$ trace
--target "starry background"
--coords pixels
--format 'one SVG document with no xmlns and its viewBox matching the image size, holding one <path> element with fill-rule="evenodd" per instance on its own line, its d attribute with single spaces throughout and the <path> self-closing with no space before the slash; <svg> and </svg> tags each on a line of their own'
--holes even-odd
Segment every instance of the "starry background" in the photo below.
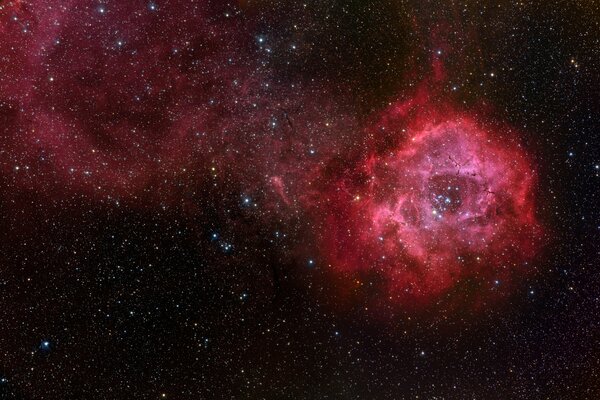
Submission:
<svg viewBox="0 0 600 400">
<path fill-rule="evenodd" d="M 0 1 L 0 399 L 227 399 L 370 399 L 439 398 L 592 399 L 600 397 L 600 209 L 600 6 L 592 1 L 331 1 L 83 1 Z M 483 103 L 498 119 L 518 128 L 539 172 L 537 214 L 548 228 L 538 272 L 513 289 L 505 301 L 485 309 L 413 314 L 409 309 L 383 320 L 357 307 L 339 307 L 314 240 L 318 225 L 296 208 L 286 209 L 273 200 L 273 185 L 265 176 L 282 175 L 297 192 L 304 189 L 291 178 L 360 143 L 350 132 L 432 74 L 432 58 L 444 64 L 444 78 L 434 93 L 467 109 Z"/>
</svg>

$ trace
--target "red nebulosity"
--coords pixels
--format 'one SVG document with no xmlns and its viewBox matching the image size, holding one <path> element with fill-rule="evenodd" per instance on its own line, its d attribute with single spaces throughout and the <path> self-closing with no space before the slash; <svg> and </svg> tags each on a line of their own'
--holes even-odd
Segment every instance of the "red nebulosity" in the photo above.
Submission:
<svg viewBox="0 0 600 400">
<path fill-rule="evenodd" d="M 351 276 L 378 274 L 385 287 L 377 295 L 386 302 L 428 304 L 473 282 L 488 289 L 507 284 L 513 275 L 530 273 L 527 263 L 536 253 L 540 228 L 535 216 L 535 173 L 531 161 L 507 128 L 484 126 L 477 114 L 461 114 L 433 102 L 431 86 L 440 85 L 448 76 L 441 59 L 449 47 L 440 44 L 431 56 L 431 77 L 409 100 L 392 104 L 369 130 L 356 129 L 358 117 L 322 83 L 311 86 L 281 82 L 260 58 L 268 53 L 256 47 L 252 24 L 230 10 L 225 2 L 189 2 L 174 6 L 124 2 L 66 1 L 59 6 L 50 0 L 14 1 L 0 5 L 0 174 L 16 184 L 61 196 L 84 193 L 95 199 L 139 199 L 151 203 L 150 195 L 178 201 L 207 193 L 222 178 L 228 191 L 269 192 L 262 203 L 264 216 L 277 209 L 273 219 L 280 220 L 304 210 L 323 223 L 319 245 L 333 272 Z M 369 143 L 361 157 L 339 156 L 352 143 Z M 317 169 L 322 178 L 305 186 Z M 306 192 L 320 197 L 317 202 Z"/>
<path fill-rule="evenodd" d="M 43 0 L 29 2 L 9 2 L 0 6 L 0 74 L 0 143 L 7 151 L 0 159 L 4 173 L 26 182 L 28 176 L 36 176 L 31 185 L 37 189 L 44 184 L 62 195 L 70 188 L 73 192 L 124 197 L 137 195 L 155 182 L 171 181 L 195 168 L 208 172 L 216 158 L 225 159 L 234 139 L 228 132 L 245 124 L 268 126 L 269 116 L 256 114 L 261 82 L 251 77 L 246 64 L 252 43 L 240 18 L 235 18 L 227 6 L 211 2 L 187 3 L 159 6 L 153 3 L 70 1 L 60 3 Z"/>
<path fill-rule="evenodd" d="M 392 105 L 369 133 L 379 145 L 339 177 L 332 179 L 319 203 L 318 215 L 324 222 L 320 237 L 323 254 L 333 272 L 352 278 L 352 284 L 368 284 L 364 278 L 377 274 L 385 289 L 377 294 L 379 304 L 428 305 L 451 298 L 461 290 L 469 292 L 474 287 L 482 288 L 481 293 L 497 294 L 512 281 L 515 275 L 526 275 L 532 271 L 527 262 L 536 254 L 541 230 L 535 215 L 535 197 L 536 175 L 531 162 L 524 150 L 514 141 L 510 128 L 485 127 L 473 116 L 457 114 L 449 107 L 441 107 L 428 103 L 426 93 L 421 92 L 410 101 Z"/>
<path fill-rule="evenodd" d="M 181 192 L 203 193 L 221 178 L 247 191 L 270 187 L 284 203 L 289 203 L 286 193 L 290 188 L 289 175 L 295 174 L 299 162 L 317 162 L 311 151 L 321 156 L 325 151 L 322 145 L 339 122 L 329 124 L 322 116 L 325 112 L 340 116 L 339 107 L 327 96 L 303 85 L 281 83 L 261 60 L 269 54 L 257 45 L 252 22 L 245 19 L 227 2 L 183 2 L 176 5 L 112 1 L 98 2 L 73 0 L 59 4 L 46 0 L 0 4 L 0 137 L 0 173 L 14 181 L 15 185 L 60 198 L 83 193 L 95 199 L 138 200 L 147 203 L 180 203 Z"/>
</svg>

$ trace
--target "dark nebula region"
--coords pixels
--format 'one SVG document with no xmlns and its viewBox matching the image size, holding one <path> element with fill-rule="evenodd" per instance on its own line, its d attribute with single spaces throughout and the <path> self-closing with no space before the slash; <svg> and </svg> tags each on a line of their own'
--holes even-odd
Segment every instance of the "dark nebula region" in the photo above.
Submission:
<svg viewBox="0 0 600 400">
<path fill-rule="evenodd" d="M 511 2 L 379 0 L 373 1 L 163 1 L 0 0 L 0 192 L 2 248 L 0 255 L 0 397 L 9 399 L 232 398 L 272 399 L 545 398 L 591 399 L 600 397 L 598 240 L 599 110 L 600 8 L 593 2 Z"/>
</svg>

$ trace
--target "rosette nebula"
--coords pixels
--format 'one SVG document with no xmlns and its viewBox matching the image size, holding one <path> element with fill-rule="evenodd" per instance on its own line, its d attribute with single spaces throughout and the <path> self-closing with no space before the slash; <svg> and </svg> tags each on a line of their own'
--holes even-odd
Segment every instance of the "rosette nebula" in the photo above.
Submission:
<svg viewBox="0 0 600 400">
<path fill-rule="evenodd" d="M 529 157 L 514 139 L 514 133 L 508 128 L 482 126 L 469 116 L 454 114 L 444 115 L 436 111 L 435 117 L 414 118 L 415 122 L 406 124 L 392 118 L 385 118 L 373 132 L 398 138 L 392 146 L 366 155 L 341 177 L 330 184 L 327 199 L 319 208 L 326 210 L 322 235 L 323 251 L 333 270 L 353 276 L 374 272 L 382 278 L 385 291 L 378 295 L 383 302 L 426 305 L 450 295 L 470 282 L 490 293 L 490 287 L 511 282 L 515 275 L 528 275 L 532 269 L 528 264 L 539 248 L 540 226 L 535 214 L 536 172 Z M 392 107 L 391 115 L 400 107 Z"/>
</svg>

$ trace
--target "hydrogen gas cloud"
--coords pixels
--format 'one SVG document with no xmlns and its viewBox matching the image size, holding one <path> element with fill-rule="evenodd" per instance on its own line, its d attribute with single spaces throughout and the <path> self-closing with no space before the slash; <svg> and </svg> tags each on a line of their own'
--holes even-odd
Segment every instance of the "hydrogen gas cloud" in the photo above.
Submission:
<svg viewBox="0 0 600 400">
<path fill-rule="evenodd" d="M 5 124 L 6 168 L 23 169 L 23 184 L 37 176 L 30 184 L 61 196 L 78 192 L 119 201 L 155 195 L 143 193 L 147 188 L 178 177 L 200 191 L 212 183 L 200 171 L 218 170 L 254 192 L 270 190 L 277 196 L 264 202 L 283 202 L 277 213 L 300 212 L 325 224 L 316 239 L 324 261 L 332 272 L 380 271 L 388 282 L 381 298 L 418 300 L 438 297 L 466 278 L 482 279 L 489 285 L 527 268 L 523 264 L 535 255 L 535 240 L 541 236 L 535 214 L 536 171 L 511 128 L 495 129 L 478 126 L 477 116 L 438 112 L 425 100 L 428 82 L 443 81 L 444 68 L 439 58 L 433 58 L 430 75 L 414 98 L 388 107 L 374 127 L 363 126 L 326 91 L 317 98 L 304 84 L 282 84 L 271 76 L 277 71 L 261 66 L 248 39 L 252 28 L 226 6 L 201 3 L 183 7 L 148 5 L 144 11 L 135 3 L 110 4 L 33 4 L 20 2 L 3 6 L 3 29 L 15 32 L 2 45 L 5 56 L 3 88 Z M 343 153 L 353 141 L 364 143 L 364 159 L 353 159 Z M 381 135 L 391 139 L 396 145 L 381 149 L 369 149 L 368 139 Z M 332 184 L 307 188 L 310 179 L 319 182 L 325 174 Z M 162 188 L 162 201 L 175 201 L 168 184 Z M 260 46 L 267 38 L 260 36 L 255 39 L 261 51 L 272 51 Z M 312 214 L 313 198 L 318 198 L 318 212 Z M 333 156 L 342 168 L 329 168 Z"/>
<path fill-rule="evenodd" d="M 532 272 L 528 262 L 534 257 L 540 243 L 541 229 L 535 215 L 536 172 L 526 153 L 513 140 L 509 127 L 497 128 L 482 126 L 471 117 L 447 110 L 443 112 L 429 109 L 430 105 L 418 104 L 415 116 L 410 115 L 404 104 L 395 104 L 383 113 L 383 118 L 369 131 L 374 135 L 394 136 L 394 145 L 367 152 L 348 169 L 334 176 L 324 192 L 315 194 L 322 199 L 318 213 L 323 222 L 320 243 L 332 270 L 345 273 L 375 270 L 384 276 L 385 288 L 378 298 L 410 308 L 445 297 L 467 281 L 479 285 L 483 292 L 493 296 L 494 292 L 490 287 L 510 282 L 513 276 L 526 275 Z"/>
<path fill-rule="evenodd" d="M 568 120 L 593 121 L 576 115 L 577 106 L 558 121 L 559 97 L 536 109 L 526 97 L 541 61 L 506 57 L 506 50 L 531 28 L 524 17 L 536 14 L 524 5 L 504 3 L 489 7 L 470 1 L 452 5 L 407 1 L 340 2 L 242 1 L 162 1 L 15 0 L 0 2 L 0 194 L 7 251 L 2 252 L 0 284 L 10 286 L 4 305 L 17 304 L 24 293 L 46 292 L 83 320 L 86 314 L 79 305 L 89 300 L 98 305 L 99 330 L 119 340 L 154 337 L 153 311 L 162 310 L 161 324 L 183 330 L 200 328 L 192 336 L 205 351 L 222 332 L 237 332 L 250 319 L 261 331 L 223 341 L 212 378 L 225 374 L 240 343 L 274 339 L 264 339 L 285 325 L 287 307 L 300 309 L 298 327 L 308 320 L 335 326 L 356 318 L 376 322 L 375 336 L 385 330 L 393 342 L 408 333 L 399 321 L 475 320 L 491 313 L 509 313 L 515 298 L 535 295 L 530 283 L 551 273 L 547 249 L 556 238 L 548 199 L 557 199 L 544 157 L 552 158 L 562 139 L 549 136 Z M 43 319 L 44 330 L 36 329 L 35 317 L 25 336 L 41 333 L 33 354 L 49 358 L 60 350 L 57 337 L 74 346 L 78 342 Z M 0 389 L 29 365 L 7 350 L 8 373 L 0 369 Z M 568 46 L 560 42 L 560 77 L 582 72 L 578 56 L 562 54 Z M 166 340 L 161 351 L 174 351 L 192 364 L 197 363 L 180 342 Z M 67 276 L 73 286 L 98 285 L 97 292 L 83 289 L 69 301 L 69 290 L 56 283 Z M 249 352 L 242 359 L 257 362 L 270 374 L 282 370 L 275 357 L 257 361 Z M 249 317 L 236 315 L 231 304 L 255 302 Z M 53 284 L 32 283 L 28 273 L 51 275 Z M 143 259 L 134 270 L 151 278 L 118 275 Z M 170 397 L 162 383 L 151 386 L 155 396 Z M 277 383 L 265 398 L 276 398 L 287 385 Z M 156 293 L 183 285 L 167 300 Z M 7 334 L 4 344 L 18 347 L 18 336 Z M 307 398 L 296 380 L 292 398 Z M 139 316 L 140 332 L 123 321 Z M 395 398 L 388 389 L 368 398 Z M 182 374 L 175 374 L 185 388 L 195 388 Z M 148 304 L 148 311 L 133 311 L 130 304 Z M 198 393 L 219 398 L 202 383 Z M 32 395 L 41 393 L 29 384 L 19 386 Z M 139 361 L 128 344 L 126 360 Z M 319 394 L 340 393 L 323 384 Z M 190 262 L 204 267 L 202 272 L 185 268 Z M 551 26 L 557 17 L 550 13 L 543 21 Z M 578 152 L 570 148 L 563 152 L 572 160 Z M 106 245 L 117 237 L 124 238 L 119 246 Z M 503 73 L 512 86 L 497 83 Z M 85 351 L 77 350 L 77 362 L 83 362 Z M 341 335 L 338 327 L 331 329 L 336 341 Z M 125 250 L 136 241 L 134 256 Z M 277 322 L 261 322 L 266 313 Z M 412 349 L 423 359 L 426 350 Z"/>
</svg>

